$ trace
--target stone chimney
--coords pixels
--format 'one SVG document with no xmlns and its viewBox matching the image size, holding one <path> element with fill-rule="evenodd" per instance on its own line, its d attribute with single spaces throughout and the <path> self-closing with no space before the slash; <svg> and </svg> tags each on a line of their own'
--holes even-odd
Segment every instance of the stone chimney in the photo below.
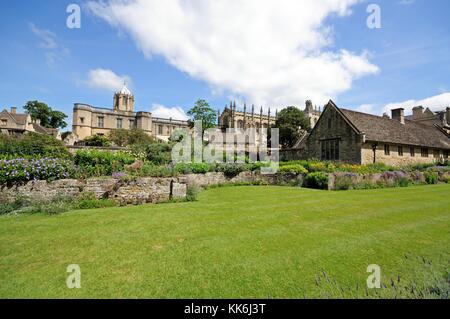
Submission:
<svg viewBox="0 0 450 319">
<path fill-rule="evenodd" d="M 399 109 L 394 109 L 390 112 L 392 112 L 392 120 L 396 120 L 403 124 L 405 124 L 404 111 L 404 109 L 402 108 L 397 108 Z"/>
<path fill-rule="evenodd" d="M 11 107 L 11 112 L 12 114 L 16 114 L 17 112 L 17 107 Z"/>
<path fill-rule="evenodd" d="M 412 109 L 413 111 L 413 120 L 419 119 L 423 117 L 424 108 L 421 106 L 417 106 Z"/>
</svg>

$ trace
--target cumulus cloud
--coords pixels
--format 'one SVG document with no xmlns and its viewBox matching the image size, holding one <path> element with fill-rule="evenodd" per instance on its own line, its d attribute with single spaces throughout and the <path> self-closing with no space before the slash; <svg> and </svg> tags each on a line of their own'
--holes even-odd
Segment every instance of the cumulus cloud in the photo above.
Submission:
<svg viewBox="0 0 450 319">
<path fill-rule="evenodd" d="M 409 100 L 402 102 L 389 103 L 383 108 L 383 112 L 387 112 L 389 114 L 392 109 L 401 108 L 405 108 L 405 114 L 412 114 L 412 108 L 416 106 L 422 106 L 425 108 L 429 108 L 433 111 L 440 111 L 450 106 L 450 93 L 449 92 L 434 96 L 419 100 Z"/>
<path fill-rule="evenodd" d="M 178 120 L 188 120 L 188 117 L 184 111 L 181 107 L 167 107 L 163 105 L 159 104 L 153 104 L 151 111 L 153 117 L 164 118 L 168 119 L 169 118 L 175 119 Z"/>
<path fill-rule="evenodd" d="M 350 14 L 352 6 L 360 0 L 286 0 L 281 3 L 274 0 L 174 0 L 170 1 L 150 0 L 129 0 L 89 1 L 87 6 L 91 12 L 122 32 L 129 34 L 146 57 L 163 56 L 171 65 L 193 77 L 208 82 L 214 92 L 223 92 L 240 97 L 248 102 L 271 107 L 304 103 L 305 99 L 313 99 L 315 103 L 322 104 L 351 88 L 353 81 L 361 77 L 377 73 L 379 68 L 370 62 L 367 52 L 354 53 L 344 50 L 334 51 L 330 48 L 333 43 L 333 29 L 324 23 L 330 16 L 341 17 Z"/>
<path fill-rule="evenodd" d="M 123 86 L 125 81 L 129 87 L 131 82 L 131 78 L 127 75 L 123 75 L 119 76 L 110 69 L 103 69 L 99 68 L 95 69 L 89 71 L 88 75 L 88 79 L 86 82 L 89 87 L 95 88 L 102 89 L 110 91 L 116 91 L 120 90 Z"/>
</svg>

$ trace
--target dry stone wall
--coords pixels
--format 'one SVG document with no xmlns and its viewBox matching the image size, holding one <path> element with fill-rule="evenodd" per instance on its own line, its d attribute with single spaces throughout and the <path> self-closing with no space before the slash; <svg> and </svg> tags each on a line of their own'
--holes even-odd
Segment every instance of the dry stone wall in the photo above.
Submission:
<svg viewBox="0 0 450 319">
<path fill-rule="evenodd" d="M 205 187 L 223 184 L 248 183 L 260 183 L 270 185 L 282 185 L 303 186 L 305 175 L 282 173 L 271 175 L 263 175 L 258 172 L 243 172 L 234 177 L 228 177 L 221 173 L 211 173 L 195 175 L 193 174 L 170 178 L 140 178 L 125 181 L 112 178 L 93 178 L 85 180 L 76 180 L 72 179 L 49 182 L 43 181 L 31 181 L 23 185 L 5 186 L 0 187 L 0 204 L 13 201 L 18 197 L 49 201 L 62 197 L 75 197 L 85 193 L 95 194 L 97 199 L 111 199 L 122 205 L 133 204 L 156 203 L 165 202 L 172 199 L 185 199 L 188 187 Z M 385 185 L 394 184 L 401 179 L 405 178 L 418 184 L 426 183 L 425 172 L 387 172 L 380 174 L 370 174 L 334 173 L 328 174 L 328 190 L 337 190 L 344 179 L 346 183 L 354 185 L 383 183 Z M 450 171 L 436 172 L 438 182 L 450 182 Z"/>
</svg>

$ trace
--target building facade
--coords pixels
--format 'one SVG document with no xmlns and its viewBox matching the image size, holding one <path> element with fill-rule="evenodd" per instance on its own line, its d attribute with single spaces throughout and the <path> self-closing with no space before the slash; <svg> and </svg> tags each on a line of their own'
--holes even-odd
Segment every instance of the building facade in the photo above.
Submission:
<svg viewBox="0 0 450 319">
<path fill-rule="evenodd" d="M 301 153 L 303 158 L 345 162 L 361 164 L 381 163 L 398 166 L 412 164 L 439 162 L 448 159 L 450 150 L 450 136 L 441 124 L 427 124 L 405 118 L 403 109 L 392 110 L 392 118 L 384 116 L 383 117 L 339 108 L 330 100 L 316 125 L 304 142 L 304 148 Z"/>
<path fill-rule="evenodd" d="M 231 102 L 229 106 L 225 106 L 224 112 L 218 114 L 218 127 L 223 130 L 229 128 L 238 128 L 242 129 L 253 128 L 257 129 L 261 127 L 266 128 L 274 126 L 278 117 L 278 111 L 275 112 L 274 116 L 272 115 L 270 107 L 267 114 L 264 114 L 262 106 L 259 112 L 255 112 L 255 107 L 253 104 L 250 111 L 244 103 L 243 110 L 237 110 L 235 102 Z M 303 111 L 310 123 L 310 127 L 313 128 L 316 124 L 322 112 L 317 107 L 313 107 L 312 101 L 308 100 Z"/>
<path fill-rule="evenodd" d="M 243 111 L 237 110 L 236 104 L 235 102 L 225 107 L 223 112 L 218 114 L 218 127 L 223 130 L 230 129 L 246 129 L 253 128 L 257 129 L 262 128 L 268 128 L 274 125 L 277 118 L 275 113 L 275 116 L 271 116 L 271 112 L 270 107 L 267 114 L 263 114 L 263 110 L 262 106 L 259 113 L 255 113 L 255 105 L 252 106 L 251 110 L 247 110 L 246 104 L 244 104 Z"/>
<path fill-rule="evenodd" d="M 58 129 L 47 128 L 40 125 L 40 120 L 33 120 L 29 114 L 23 113 L 17 113 L 17 107 L 12 107 L 10 111 L 4 109 L 0 114 L 0 133 L 8 135 L 20 135 L 32 132 L 35 133 L 50 135 L 58 139 L 61 139 L 61 135 Z"/>
<path fill-rule="evenodd" d="M 79 103 L 75 103 L 73 111 L 73 133 L 77 140 L 83 140 L 88 137 L 95 135 L 107 135 L 111 132 L 118 129 L 139 129 L 161 141 L 168 141 L 171 135 L 174 130 L 188 128 L 188 121 L 183 121 L 170 119 L 154 118 L 150 112 L 134 112 L 134 97 L 125 84 L 122 89 L 114 94 L 113 105 L 113 109 L 95 107 L 90 105 Z"/>
</svg>

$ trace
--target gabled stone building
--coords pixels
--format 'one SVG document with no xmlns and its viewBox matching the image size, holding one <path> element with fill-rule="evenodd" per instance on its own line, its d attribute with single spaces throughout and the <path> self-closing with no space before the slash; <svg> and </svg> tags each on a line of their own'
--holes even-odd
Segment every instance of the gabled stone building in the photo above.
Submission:
<svg viewBox="0 0 450 319">
<path fill-rule="evenodd" d="M 17 113 L 17 107 L 12 107 L 10 111 L 4 109 L 0 114 L 0 133 L 8 135 L 20 135 L 25 134 L 30 132 L 49 135 L 53 136 L 58 139 L 61 139 L 61 135 L 58 129 L 47 128 L 40 125 L 40 120 L 33 120 L 29 114 L 23 113 Z"/>
<path fill-rule="evenodd" d="M 390 165 L 402 165 L 422 163 L 431 163 L 448 159 L 450 150 L 450 136 L 440 124 L 425 124 L 418 121 L 412 121 L 405 118 L 403 109 L 392 110 L 392 118 L 378 116 L 339 108 L 330 100 L 304 144 L 304 148 L 301 153 L 303 158 L 348 162 L 358 164 L 383 163 Z"/>
</svg>

